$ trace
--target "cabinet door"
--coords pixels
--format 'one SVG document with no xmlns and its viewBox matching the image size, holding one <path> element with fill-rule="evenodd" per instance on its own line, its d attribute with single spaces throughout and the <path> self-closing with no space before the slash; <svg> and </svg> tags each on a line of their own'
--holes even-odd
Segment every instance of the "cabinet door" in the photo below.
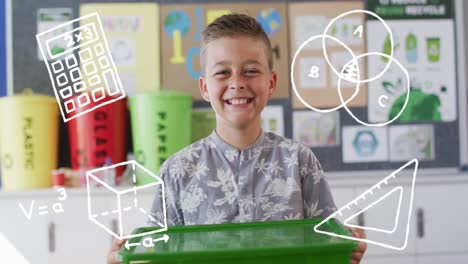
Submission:
<svg viewBox="0 0 468 264">
<path fill-rule="evenodd" d="M 458 254 L 440 255 L 422 256 L 418 256 L 417 259 L 417 264 L 431 264 L 450 263 L 457 264 L 468 263 L 468 253 L 466 254 Z"/>
<path fill-rule="evenodd" d="M 331 187 L 331 190 L 337 209 L 339 209 L 344 206 L 355 198 L 355 189 L 352 187 Z M 352 221 L 352 224 L 356 224 L 358 222 L 356 221 Z"/>
<path fill-rule="evenodd" d="M 122 227 L 123 235 L 130 235 L 136 228 L 148 226 L 149 215 L 154 197 L 154 193 L 148 192 L 139 192 L 135 193 L 132 192 L 122 195 L 121 194 L 122 215 Z M 113 220 L 115 220 L 114 223 L 120 224 L 119 220 L 116 216 Z"/>
<path fill-rule="evenodd" d="M 88 218 L 88 210 L 87 195 L 80 194 L 69 197 L 63 202 L 64 213 L 56 214 L 52 214 L 49 218 L 49 225 L 55 235 L 50 239 L 53 246 L 53 250 L 50 254 L 50 263 L 104 263 L 111 245 L 110 235 L 99 226 Z M 109 203 L 108 199 L 113 195 L 94 196 L 92 202 L 96 207 L 99 203 L 103 208 Z M 108 224 L 106 221 L 104 224 Z"/>
<path fill-rule="evenodd" d="M 415 198 L 416 204 L 415 210 L 417 213 L 420 226 L 417 231 L 417 250 L 418 254 L 452 253 L 468 252 L 468 224 L 466 220 L 468 217 L 468 184 L 450 184 L 428 185 L 418 187 Z"/>
<path fill-rule="evenodd" d="M 355 198 L 355 191 L 353 187 L 331 187 L 331 190 L 336 206 L 338 209 L 345 205 L 349 202 Z"/>
<path fill-rule="evenodd" d="M 12 199 L 1 197 L 0 200 L 0 207 L 3 213 L 0 218 L 0 231 L 13 246 L 31 263 L 37 263 L 42 264 L 48 263 L 48 246 L 46 220 L 47 216 L 43 214 L 39 215 L 38 206 L 42 206 L 48 202 L 43 199 L 34 199 L 17 196 L 17 198 Z M 31 213 L 29 220 L 19 205 L 21 202 L 27 214 Z"/>
<path fill-rule="evenodd" d="M 369 257 L 365 256 L 362 260 L 360 264 L 416 264 L 416 257 L 412 256 L 403 256 L 383 257 L 379 257 L 375 256 L 373 257 Z"/>
<path fill-rule="evenodd" d="M 375 230 L 366 230 L 366 237 L 369 240 L 394 246 L 400 246 L 404 242 L 406 232 L 407 220 L 402 217 L 397 218 L 399 199 L 399 195 L 388 195 L 390 196 L 364 211 L 362 217 L 364 222 L 364 226 L 382 230 L 393 230 L 396 224 L 396 230 L 393 232 L 387 233 Z M 415 255 L 415 224 L 414 210 L 413 210 L 410 221 L 408 239 L 406 248 L 401 251 L 388 248 L 368 243 L 366 255 L 371 256 L 387 256 L 400 255 L 411 256 Z M 385 185 L 387 186 L 381 187 L 382 191 L 381 193 L 386 193 L 391 191 L 397 186 Z M 357 188 L 356 193 L 357 196 L 369 189 Z M 403 186 L 403 191 L 411 187 L 409 186 Z M 366 199 L 378 199 L 378 197 L 369 197 Z M 358 211 L 364 209 L 358 204 Z M 402 200 L 401 203 L 406 202 Z"/>
</svg>

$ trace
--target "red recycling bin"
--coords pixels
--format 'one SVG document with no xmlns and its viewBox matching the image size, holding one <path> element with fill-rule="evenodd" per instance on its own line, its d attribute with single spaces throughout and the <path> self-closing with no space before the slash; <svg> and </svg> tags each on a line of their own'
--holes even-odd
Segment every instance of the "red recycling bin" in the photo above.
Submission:
<svg viewBox="0 0 468 264">
<path fill-rule="evenodd" d="M 127 100 L 123 98 L 112 103 L 101 106 L 94 110 L 70 120 L 68 123 L 70 147 L 72 168 L 75 170 L 88 170 L 101 167 L 105 165 L 106 159 L 110 158 L 113 164 L 126 161 L 128 129 L 128 123 Z M 121 166 L 116 169 L 116 183 L 119 184 L 125 166 Z M 109 97 L 105 100 L 111 100 L 115 98 Z"/>
</svg>

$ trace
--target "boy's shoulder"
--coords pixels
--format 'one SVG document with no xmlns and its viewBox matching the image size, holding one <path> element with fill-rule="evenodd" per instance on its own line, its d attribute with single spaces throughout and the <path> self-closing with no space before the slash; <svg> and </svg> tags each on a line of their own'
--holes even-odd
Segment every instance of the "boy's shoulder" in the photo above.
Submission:
<svg viewBox="0 0 468 264">
<path fill-rule="evenodd" d="M 283 137 L 272 132 L 265 132 L 265 135 L 268 139 L 270 141 L 269 144 L 272 148 L 280 149 L 284 151 L 288 152 L 292 155 L 296 154 L 300 156 L 307 156 L 312 155 L 315 159 L 315 156 L 311 148 L 300 142 L 295 140 Z"/>
<path fill-rule="evenodd" d="M 184 165 L 179 163 L 183 161 L 189 161 L 193 162 L 197 161 L 200 157 L 202 152 L 216 147 L 215 143 L 208 138 L 211 136 L 208 136 L 187 146 L 173 154 L 167 159 L 164 162 L 161 166 L 161 170 L 166 169 L 171 165 L 176 163 L 178 165 Z"/>
<path fill-rule="evenodd" d="M 272 147 L 283 148 L 287 148 L 292 150 L 296 150 L 303 151 L 308 148 L 304 145 L 298 141 L 281 136 L 272 132 L 264 132 L 265 136 L 270 142 L 272 145 Z"/>
</svg>

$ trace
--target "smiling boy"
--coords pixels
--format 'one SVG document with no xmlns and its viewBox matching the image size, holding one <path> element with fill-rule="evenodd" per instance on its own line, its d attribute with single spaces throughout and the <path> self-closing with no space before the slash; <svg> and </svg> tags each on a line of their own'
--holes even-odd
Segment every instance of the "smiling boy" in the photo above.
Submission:
<svg viewBox="0 0 468 264">
<path fill-rule="evenodd" d="M 204 99 L 210 103 L 216 114 L 216 129 L 207 137 L 176 153 L 163 164 L 158 175 L 164 180 L 166 189 L 166 210 L 168 225 L 214 224 L 236 222 L 270 221 L 290 219 L 325 218 L 336 210 L 332 195 L 319 161 L 308 147 L 272 133 L 261 131 L 261 113 L 276 89 L 277 75 L 273 68 L 272 50 L 270 41 L 258 22 L 250 16 L 239 14 L 228 14 L 217 19 L 204 29 L 201 47 L 201 64 L 204 74 L 199 80 L 200 91 Z M 163 218 L 161 205 L 156 198 L 151 213 L 153 220 L 149 222 L 154 225 Z M 365 244 L 361 243 L 359 249 L 352 253 L 351 263 L 359 263 L 365 251 Z M 363 232 L 353 229 L 354 236 L 363 237 Z"/>
</svg>

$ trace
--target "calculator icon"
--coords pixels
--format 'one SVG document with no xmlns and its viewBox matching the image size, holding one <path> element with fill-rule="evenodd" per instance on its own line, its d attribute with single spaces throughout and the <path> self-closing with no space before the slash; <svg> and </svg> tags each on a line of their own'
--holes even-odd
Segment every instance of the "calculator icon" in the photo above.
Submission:
<svg viewBox="0 0 468 264">
<path fill-rule="evenodd" d="M 126 96 L 115 65 L 108 47 L 104 32 L 98 13 L 93 13 L 68 22 L 36 35 L 40 50 L 47 68 L 62 116 L 65 122 L 92 111 L 101 106 L 109 104 Z M 79 23 L 79 27 L 73 28 L 73 25 Z"/>
</svg>

